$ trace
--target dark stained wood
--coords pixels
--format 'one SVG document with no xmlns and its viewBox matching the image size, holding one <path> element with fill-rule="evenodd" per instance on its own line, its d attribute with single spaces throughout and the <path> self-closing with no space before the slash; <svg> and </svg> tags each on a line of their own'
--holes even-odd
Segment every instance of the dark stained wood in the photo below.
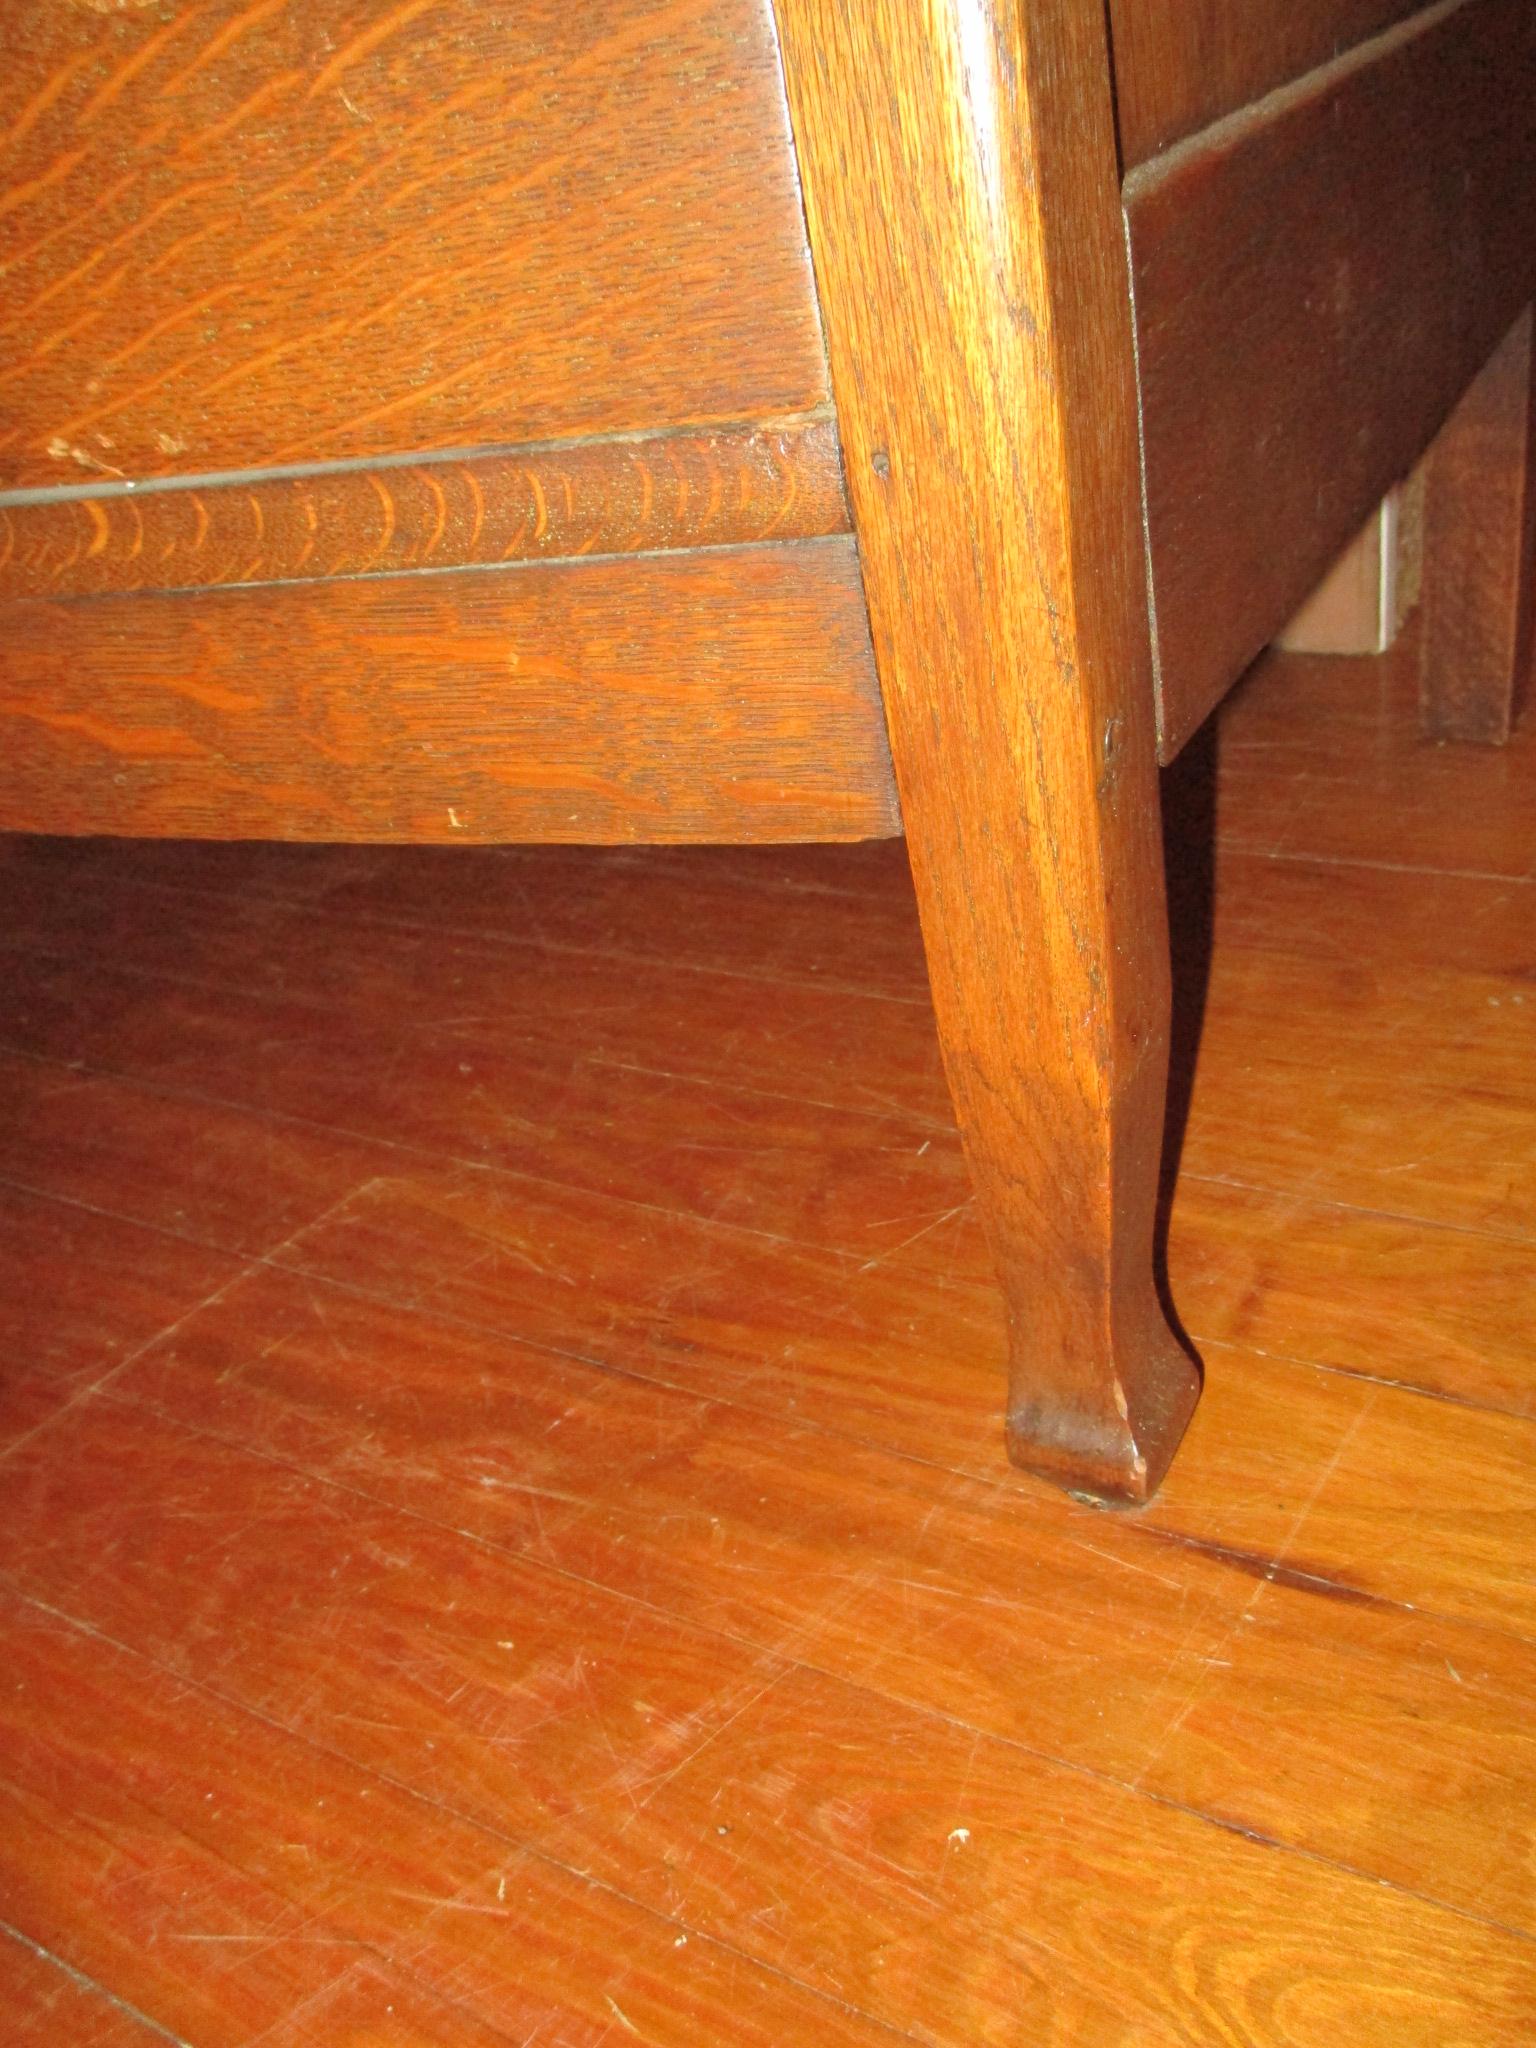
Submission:
<svg viewBox="0 0 1536 2048">
<path fill-rule="evenodd" d="M 826 398 L 825 370 L 767 0 L 529 0 L 512 9 L 490 0 L 192 0 L 180 7 L 24 6 L 9 24 L 0 124 L 10 137 L 7 207 L 0 219 L 0 482 L 10 486 L 149 476 L 759 418 L 815 407 Z"/>
<path fill-rule="evenodd" d="M 204 488 L 179 487 L 0 504 L 0 599 L 177 589 L 820 537 L 849 529 L 835 430 L 830 419 L 798 419 L 771 426 L 645 435 L 542 446 L 483 457 L 356 469 L 332 468 L 284 480 L 259 475 Z"/>
<path fill-rule="evenodd" d="M 1521 0 L 1473 0 L 1433 10 L 1251 112 L 1209 131 L 1131 175 L 1125 193 L 1136 288 L 1150 556 L 1157 622 L 1161 753 L 1167 760 L 1299 604 L 1390 484 L 1405 475 L 1533 289 L 1536 246 L 1528 227 L 1536 191 L 1536 141 L 1528 112 L 1536 93 L 1536 14 Z"/>
<path fill-rule="evenodd" d="M 1257 6 L 1243 0 L 1109 0 L 1118 129 L 1125 168 L 1132 169 L 1174 143 L 1336 56 L 1415 10 L 1422 0 L 1286 0 L 1286 4 Z"/>
<path fill-rule="evenodd" d="M 1198 1394 L 1197 1370 L 1170 1334 L 1152 1284 L 1153 1208 L 1163 1121 L 1168 989 L 1143 572 L 1134 520 L 1137 480 L 1134 385 L 1103 16 L 1094 0 L 1042 10 L 947 4 L 919 22 L 897 4 L 780 0 L 779 19 L 870 614 L 949 1078 L 1010 1311 L 1009 1447 L 1018 1460 L 1092 1493 L 1139 1500 L 1154 1491 Z"/>
<path fill-rule="evenodd" d="M 7 608 L 4 704 L 10 741 L 0 772 L 0 822 L 26 830 L 441 841 L 861 837 L 899 827 L 853 542 L 837 537 L 817 542 L 164 597 L 21 601 Z"/>
<path fill-rule="evenodd" d="M 1421 688 L 1422 720 L 1428 737 L 1499 745 L 1507 741 L 1530 673 L 1536 612 L 1536 368 L 1533 362 L 1533 313 L 1528 307 L 1467 391 L 1438 437 L 1426 461 Z"/>
</svg>

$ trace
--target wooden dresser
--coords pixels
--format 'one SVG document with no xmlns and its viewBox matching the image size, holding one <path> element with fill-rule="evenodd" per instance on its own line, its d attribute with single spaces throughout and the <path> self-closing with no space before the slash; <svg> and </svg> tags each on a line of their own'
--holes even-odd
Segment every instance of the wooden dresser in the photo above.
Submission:
<svg viewBox="0 0 1536 2048">
<path fill-rule="evenodd" d="M 12 0 L 0 108 L 7 158 L 0 238 L 0 828 L 45 832 L 422 841 L 908 838 L 949 1074 L 1012 1323 L 1008 1442 L 1017 1460 L 1100 1497 L 1148 1497 L 1197 1398 L 1198 1368 L 1171 1332 L 1152 1275 L 1170 1007 L 1157 776 L 1379 501 L 1429 448 L 1426 701 L 1441 727 L 1496 731 L 1526 645 L 1532 296 L 1536 288 L 1536 10 L 1526 1 L 1109 1 L 1022 0 Z"/>
</svg>

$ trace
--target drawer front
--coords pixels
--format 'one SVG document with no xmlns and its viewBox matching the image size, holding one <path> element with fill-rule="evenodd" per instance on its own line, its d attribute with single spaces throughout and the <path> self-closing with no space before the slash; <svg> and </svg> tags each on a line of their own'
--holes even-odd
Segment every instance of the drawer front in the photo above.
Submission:
<svg viewBox="0 0 1536 2048">
<path fill-rule="evenodd" d="M 823 404 L 826 375 L 768 0 L 150 0 L 111 6 L 16 0 L 7 9 L 0 133 L 9 136 L 0 231 L 0 488 L 213 472 L 767 417 Z"/>
</svg>

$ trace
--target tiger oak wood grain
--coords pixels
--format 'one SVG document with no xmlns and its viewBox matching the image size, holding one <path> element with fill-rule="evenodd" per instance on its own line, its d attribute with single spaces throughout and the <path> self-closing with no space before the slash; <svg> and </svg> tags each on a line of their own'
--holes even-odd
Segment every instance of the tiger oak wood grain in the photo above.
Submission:
<svg viewBox="0 0 1536 2048">
<path fill-rule="evenodd" d="M 1528 113 L 1536 88 L 1536 15 L 1520 0 L 1471 0 L 1426 11 L 1281 94 L 1131 173 L 1124 191 L 1136 296 L 1149 555 L 1157 627 L 1160 752 L 1169 760 L 1246 665 L 1283 625 L 1390 485 L 1405 476 L 1536 284 L 1536 248 L 1527 226 L 1536 189 L 1536 143 Z"/>
<path fill-rule="evenodd" d="M 251 475 L 240 481 L 0 504 L 0 599 L 166 590 L 733 544 L 815 537 L 848 530 L 835 429 L 829 419 L 799 419 L 769 426 L 648 434 L 541 446 L 485 456 L 358 469 L 331 468 L 284 480 Z"/>
<path fill-rule="evenodd" d="M 1442 430 L 1425 463 L 1425 517 L 1420 686 L 1423 725 L 1428 737 L 1500 745 L 1507 741 L 1529 680 L 1536 629 L 1536 363 L 1533 359 L 1533 312 L 1528 306 L 1471 385 Z"/>
<path fill-rule="evenodd" d="M 895 4 L 779 0 L 779 21 L 872 629 L 948 1075 L 1010 1312 L 1009 1449 L 1017 1460 L 1095 1494 L 1141 1500 L 1154 1491 L 1198 1394 L 1198 1371 L 1170 1333 L 1152 1281 L 1153 1208 L 1163 1125 L 1168 989 L 1146 615 L 1138 534 L 1135 398 L 1104 21 L 1092 0 L 1036 12 L 956 1 L 917 16 Z"/>
<path fill-rule="evenodd" d="M 13 737 L 0 771 L 0 820 L 8 829 L 403 840 L 853 837 L 896 831 L 898 819 L 852 541 L 833 539 L 654 556 L 151 597 L 19 601 L 8 608 L 2 703 Z"/>
<path fill-rule="evenodd" d="M 1109 0 L 1118 129 L 1125 169 L 1131 169 L 1220 117 L 1233 113 L 1416 10 L 1421 0 L 1292 0 L 1285 7 L 1255 8 L 1239 0 L 1184 0 L 1175 8 L 1154 0 Z"/>
<path fill-rule="evenodd" d="M 26 3 L 12 11 L 0 117 L 11 147 L 0 251 L 8 282 L 0 322 L 0 481 L 9 486 L 151 476 L 769 417 L 823 403 L 826 376 L 767 0 L 533 0 L 512 10 L 487 0 L 188 0 L 172 9 Z"/>
</svg>

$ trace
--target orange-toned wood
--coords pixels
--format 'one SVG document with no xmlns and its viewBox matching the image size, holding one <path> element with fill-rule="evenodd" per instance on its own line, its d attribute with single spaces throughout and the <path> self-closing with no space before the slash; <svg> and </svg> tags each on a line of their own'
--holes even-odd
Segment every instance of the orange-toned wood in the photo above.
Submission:
<svg viewBox="0 0 1536 2048">
<path fill-rule="evenodd" d="M 1411 13 L 1422 0 L 1289 0 L 1282 6 L 1253 6 L 1245 0 L 1183 0 L 1175 7 L 1162 0 L 1109 0 L 1119 136 L 1125 168 L 1133 168 L 1200 128 L 1238 110 Z"/>
<path fill-rule="evenodd" d="M 1424 746 L 1419 725 L 1416 623 L 1411 620 L 1398 654 L 1385 657 L 1365 695 L 1337 663 L 1287 662 L 1284 670 L 1296 699 L 1294 716 L 1281 717 L 1267 681 L 1280 658 L 1266 657 L 1253 673 L 1267 687 L 1241 690 L 1223 732 L 1223 777 L 1230 794 L 1220 827 L 1224 841 L 1250 855 L 1401 867 L 1422 876 L 1440 870 L 1504 884 L 1499 913 L 1506 951 L 1529 957 L 1519 884 L 1536 877 L 1536 838 L 1519 823 L 1530 795 L 1521 762 L 1502 751 Z M 1422 941 L 1432 913 L 1418 919 L 1401 906 L 1394 924 Z M 1445 882 L 1425 881 L 1431 900 L 1448 900 Z M 1441 924 L 1447 944 L 1473 938 Z M 1423 957 L 1411 943 L 1404 959 Z"/>
<path fill-rule="evenodd" d="M 1210 1348 L 1208 1392 L 1154 1509 L 1099 1516 L 998 1465 L 992 1437 L 1006 1326 L 944 1095 L 901 848 L 515 850 L 21 842 L 0 850 L 10 944 L 1 991 L 0 1146 L 11 1268 L 21 1333 L 0 1346 L 0 1401 L 26 1352 L 67 1366 L 43 1426 L 1 1462 L 3 1888 L 33 1938 L 184 2038 L 473 2043 L 553 2010 L 570 2036 L 625 2036 L 605 1997 L 658 2038 L 822 2039 L 821 2011 L 959 2048 L 988 2039 L 1186 2048 L 1192 2024 L 1267 2048 L 1335 2048 L 1339 2038 L 1523 2043 L 1532 2021 L 1531 1300 L 1530 812 L 1536 744 L 1526 727 L 1499 753 L 1422 746 L 1411 645 L 1371 666 L 1272 658 L 1223 713 L 1212 986 L 1170 1253 L 1186 1316 Z M 1251 1187 L 1191 1181 L 1204 1144 Z M 738 2014 L 684 1969 L 696 1950 L 723 1974 Z"/>
<path fill-rule="evenodd" d="M 898 829 L 853 542 L 837 537 L 815 542 L 174 596 L 20 601 L 7 608 L 3 706 L 12 738 L 0 772 L 0 823 L 30 830 L 416 840 L 859 837 Z"/>
<path fill-rule="evenodd" d="M 1536 384 L 1533 380 L 1533 313 L 1528 307 L 1466 393 L 1437 439 L 1425 465 L 1425 554 L 1421 640 L 1421 706 L 1424 729 L 1431 738 L 1501 744 L 1507 741 L 1531 665 L 1536 615 Z"/>
<path fill-rule="evenodd" d="M 1163 1121 L 1168 992 L 1145 604 L 1138 534 L 1134 387 L 1103 12 L 1090 0 L 1042 11 L 948 3 L 920 21 L 895 4 L 780 0 L 779 18 L 871 619 L 948 1071 L 1010 1311 L 1009 1446 L 1018 1460 L 1092 1493 L 1139 1500 L 1154 1491 L 1198 1393 L 1197 1369 L 1170 1335 L 1152 1283 L 1153 1208 Z"/>
<path fill-rule="evenodd" d="M 621 1724 L 680 1736 L 604 1772 L 619 1830 L 635 1795 L 685 1769 L 695 1746 L 792 1658 L 913 1709 L 1099 1773 L 1521 1928 L 1532 1926 L 1527 1808 L 1534 1775 L 1523 1722 L 1536 1707 L 1536 1655 L 1529 1642 L 1352 1587 L 1347 1564 L 1306 1551 L 1305 1496 L 1321 1479 L 1313 1412 L 1287 1465 L 1281 1436 L 1236 1430 L 1293 1474 L 1301 1494 L 1259 1550 L 1223 1538 L 1225 1428 L 1201 1458 L 1204 1500 L 1169 1529 L 1071 1513 L 1038 1494 L 961 1475 L 774 1412 L 594 1368 L 479 1328 L 298 1274 L 259 1269 L 221 1302 L 183 1323 L 93 1400 L 10 1453 L 6 1471 L 22 1509 L 0 1533 L 0 1560 L 10 1581 L 121 1642 L 141 1642 L 163 1662 L 189 1637 L 239 1698 L 264 1681 L 302 1700 L 318 1637 L 334 1663 L 347 1643 L 290 1622 L 311 1545 L 328 1573 L 347 1554 L 385 1602 L 395 1551 L 386 1533 L 352 1536 L 314 1495 L 320 1486 L 437 1525 L 467 1573 L 455 1596 L 467 1618 L 425 1630 L 432 1606 L 418 1593 L 381 1625 L 414 1690 L 445 1701 L 468 1676 L 449 1646 L 464 1628 L 488 1665 L 527 1676 L 509 1688 L 516 1713 L 529 1686 L 582 1684 L 541 1645 L 526 1596 L 485 1586 L 485 1548 L 723 1633 L 755 1652 L 756 1686 L 719 1686 L 702 1726 L 685 1729 L 635 1673 Z M 167 1597 L 164 1575 L 190 1523 L 224 1563 L 201 1581 L 191 1615 Z M 1369 1427 L 1368 1389 L 1345 1388 L 1321 1457 L 1391 1445 Z M 706 1780 L 730 1829 L 748 1790 L 713 1756 Z M 215 1517 L 247 1522 L 265 1501 L 266 1543 L 233 1555 Z M 521 1749 L 485 1677 L 458 1698 Z M 379 1689 L 362 1680 L 349 1711 L 399 1726 Z M 103 1573 L 132 1530 L 154 1569 Z M 624 1631 L 602 1626 L 585 1594 L 590 1661 Z M 338 1589 L 303 1610 L 344 1618 L 352 1602 Z M 411 1684 L 409 1646 L 424 1636 L 428 1671 Z M 1285 1729 L 1287 1772 L 1270 1770 L 1277 1724 Z M 562 1812 L 582 1805 L 578 1780 L 560 1788 Z M 345 1724 L 319 1732 L 356 1755 Z M 1018 1682 L 1019 1642 L 1027 1643 L 1032 1683 Z M 1512 1557 L 1507 1539 L 1490 1563 L 1495 1578 Z M 1277 1416 L 1253 1400 L 1241 1422 Z M 1457 1801 L 1434 1796 L 1455 1772 Z"/>
<path fill-rule="evenodd" d="M 24 1938 L 8 1932 L 0 1934 L 0 1998 L 4 1999 L 9 2023 L 18 2041 L 66 2040 L 80 2048 L 164 2048 L 164 2030 L 138 2015 L 78 1973 L 66 1968 Z"/>
<path fill-rule="evenodd" d="M 358 2031 L 321 2035 L 328 2040 L 491 2048 L 542 2033 L 597 2042 L 609 2026 L 673 2048 L 702 2039 L 740 2039 L 760 2048 L 795 2039 L 874 2048 L 884 2035 L 868 2018 L 752 1962 L 665 1912 L 658 1914 L 509 1837 L 503 1815 L 472 1822 L 425 1788 L 404 1788 L 221 1698 L 115 1643 L 104 1643 L 9 1594 L 1 1597 L 18 1657 L 0 1788 L 7 1824 L 0 1863 L 13 1908 L 93 1974 L 122 1984 L 184 2037 L 216 2043 L 315 2039 L 309 2005 L 353 2004 Z M 74 1920 L 70 1900 L 90 1885 L 125 1895 L 120 1911 L 96 1926 Z M 53 1721 L 45 1703 L 68 1685 L 79 1705 L 70 1728 Z M 171 1733 L 188 1710 L 199 1715 L 199 1739 L 178 1749 Z M 516 1668 L 492 1642 L 503 1675 Z"/>
<path fill-rule="evenodd" d="M 580 1865 L 604 1887 L 612 1950 L 587 1962 L 626 2010 L 624 1965 L 650 1993 L 650 2038 L 672 2040 L 711 1964 L 736 1963 L 745 2040 L 763 2039 L 764 1963 L 787 1978 L 778 2017 L 814 2028 L 817 2010 L 796 1980 L 894 2027 L 922 2011 L 927 2037 L 951 2045 L 1025 2025 L 1056 2048 L 1126 2037 L 1176 2042 L 1187 1998 L 1175 1958 L 1200 1955 L 1211 1973 L 1205 2009 L 1266 2048 L 1327 2038 L 1295 2017 L 1315 1979 L 1364 2021 L 1447 2010 L 1468 2028 L 1511 2025 L 1523 2011 L 1522 1944 L 1508 1934 L 1042 1759 L 1023 1748 L 551 1571 L 206 1439 L 207 1470 L 174 1420 L 103 1407 L 69 1432 L 94 1476 L 110 1453 L 160 1448 L 167 1501 L 133 1481 L 95 1515 L 72 1503 L 51 1560 L 27 1576 L 76 1588 L 83 1541 L 113 1542 L 128 1502 L 143 1503 L 139 1574 L 108 1572 L 82 1603 L 115 1642 L 9 1596 L 0 1612 L 22 1682 L 4 1707 L 10 1778 L 94 1822 L 96 1840 L 123 1840 L 122 1760 L 147 1833 L 170 1844 L 181 1834 L 274 1891 L 279 1926 L 297 1908 L 325 1935 L 313 1974 L 324 1985 L 331 1945 L 346 1936 L 413 1958 L 418 1995 L 461 1982 L 472 2014 L 526 2017 L 515 1974 L 562 1898 L 562 1866 Z M 149 1600 L 167 1597 L 176 1510 L 231 1560 L 198 1602 L 198 1638 L 183 1648 Z M 191 2005 L 211 1962 L 167 1939 L 147 1957 L 117 1960 L 164 2005 Z M 691 1965 L 656 1982 L 625 1899 L 638 1892 Z M 273 1569 L 226 1541 L 255 1512 L 272 1526 Z M 168 1936 L 203 1924 L 167 1884 L 156 1896 Z M 61 1902 L 53 1916 L 99 1967 L 112 1930 L 75 1928 Z M 328 1617 L 326 1639 L 283 1623 L 296 1594 Z M 201 1756 L 175 1738 L 199 1707 L 207 1724 Z M 278 1944 L 246 1966 L 257 1985 L 282 1967 Z M 55 1852 L 63 1878 L 80 1869 L 66 1839 Z M 75 1712 L 50 1727 L 48 1704 L 69 1699 Z M 204 1793 L 213 1772 L 223 1792 L 212 1815 Z M 551 1983 L 535 1963 L 525 2001 Z M 961 1913 L 975 1942 L 952 1938 Z"/>
<path fill-rule="evenodd" d="M 0 599 L 108 594 L 343 576 L 817 537 L 849 529 L 835 429 L 829 417 L 758 426 L 551 444 L 490 456 L 324 469 L 284 480 L 252 475 L 240 481 L 0 502 Z"/>
<path fill-rule="evenodd" d="M 1536 149 L 1528 111 L 1536 92 L 1536 16 L 1523 0 L 1472 0 L 1434 9 L 1130 175 L 1125 194 L 1136 288 L 1151 569 L 1157 622 L 1161 751 L 1169 759 L 1247 663 L 1284 623 L 1389 485 L 1406 474 L 1521 305 L 1532 296 L 1536 250 L 1528 225 L 1536 189 Z"/>
<path fill-rule="evenodd" d="M 189 0 L 175 8 L 25 3 L 9 10 L 0 131 L 8 134 L 7 201 L 0 223 L 0 482 L 10 486 L 159 475 L 777 416 L 825 400 L 825 372 L 767 0 L 523 0 Z"/>
</svg>

